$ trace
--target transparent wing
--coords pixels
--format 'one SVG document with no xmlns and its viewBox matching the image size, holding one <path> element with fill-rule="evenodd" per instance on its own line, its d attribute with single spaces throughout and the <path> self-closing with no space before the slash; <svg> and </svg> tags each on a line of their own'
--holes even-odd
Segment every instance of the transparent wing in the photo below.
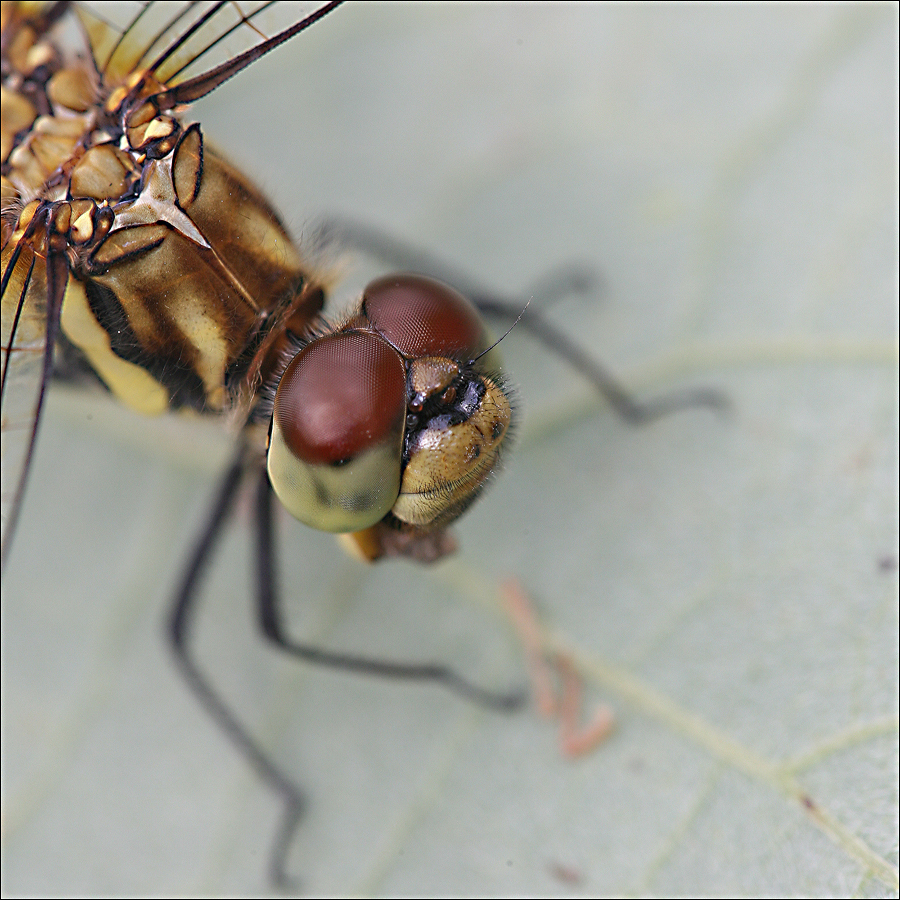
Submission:
<svg viewBox="0 0 900 900">
<path fill-rule="evenodd" d="M 2 504 L 2 557 L 5 564 L 8 545 L 23 490 L 28 458 L 34 443 L 41 385 L 41 374 L 46 346 L 45 282 L 42 265 L 35 275 L 34 254 L 26 247 L 27 252 L 13 259 L 13 252 L 3 255 L 2 332 L 2 449 L 0 453 L 0 500 Z"/>
<path fill-rule="evenodd" d="M 134 71 L 147 70 L 161 83 L 170 88 L 182 85 L 181 92 L 173 92 L 169 105 L 190 102 L 208 93 L 263 55 L 291 38 L 331 11 L 341 1 L 324 4 L 305 16 L 303 7 L 295 3 L 277 3 L 270 1 L 253 3 L 217 2 L 141 2 L 85 5 L 78 8 L 79 17 L 87 33 L 96 67 L 111 80 L 123 84 Z"/>
</svg>

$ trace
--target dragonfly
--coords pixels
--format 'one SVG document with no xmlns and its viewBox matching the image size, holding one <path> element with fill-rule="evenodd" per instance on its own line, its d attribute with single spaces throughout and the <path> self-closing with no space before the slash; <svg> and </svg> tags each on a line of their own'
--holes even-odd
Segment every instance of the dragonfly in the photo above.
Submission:
<svg viewBox="0 0 900 900">
<path fill-rule="evenodd" d="M 113 395 L 147 413 L 182 407 L 227 421 L 239 432 L 237 451 L 175 593 L 169 632 L 181 672 L 203 705 L 285 803 L 271 866 L 275 882 L 288 882 L 286 856 L 304 804 L 302 794 L 252 739 L 194 664 L 188 647 L 197 588 L 241 483 L 251 477 L 257 481 L 260 625 L 265 635 L 285 652 L 319 663 L 393 677 L 435 680 L 490 704 L 508 706 L 513 698 L 484 691 L 446 668 L 344 656 L 287 640 L 280 623 L 272 560 L 272 490 L 292 514 L 316 528 L 346 533 L 367 559 L 396 555 L 429 562 L 446 554 L 452 545 L 446 528 L 475 500 L 491 475 L 516 412 L 502 378 L 495 346 L 472 309 L 512 322 L 523 304 L 498 298 L 420 255 L 427 277 L 402 273 L 374 281 L 361 306 L 337 320 L 321 317 L 327 291 L 304 262 L 274 207 L 207 145 L 202 129 L 183 119 L 182 110 L 318 20 L 335 5 L 328 4 L 269 39 L 257 24 L 257 10 L 223 4 L 148 5 L 120 30 L 95 17 L 87 6 L 78 10 L 102 89 L 99 95 L 49 54 L 69 115 L 59 135 L 42 121 L 48 140 L 24 141 L 41 174 L 19 179 L 13 204 L 4 203 L 4 457 L 17 436 L 23 452 L 4 471 L 4 555 L 14 550 L 15 521 L 25 499 L 29 462 L 37 440 L 43 400 L 52 374 L 75 377 L 92 371 Z M 333 447 L 299 429 L 308 464 L 301 475 L 286 473 L 293 450 L 278 412 L 281 383 L 312 383 L 285 407 L 314 410 L 334 375 L 303 376 L 305 365 L 320 356 L 344 358 L 343 341 L 368 343 L 365 334 L 377 336 L 367 359 L 402 374 L 371 406 L 395 410 L 386 422 L 362 414 Z M 474 457 L 476 474 L 462 476 L 467 492 L 443 491 L 438 513 L 400 511 L 396 499 L 418 495 L 397 483 L 416 472 L 416 459 L 433 434 L 461 426 L 469 430 L 463 457 Z M 639 406 L 588 356 L 532 310 L 520 322 L 584 374 L 628 418 L 641 422 L 678 406 L 712 400 L 694 392 Z M 175 347 L 110 317 L 110 305 L 133 321 L 151 296 L 165 291 L 143 259 L 164 247 L 166 280 L 188 280 L 178 307 L 191 338 Z M 72 11 L 64 3 L 15 5 L 3 27 L 33 43 L 15 51 L 13 71 L 21 77 L 44 38 L 71 23 Z M 202 215 L 203 193 L 217 183 L 222 194 L 243 196 L 240 217 L 250 231 L 215 236 L 216 217 Z M 426 307 L 455 310 L 460 327 L 422 350 L 399 332 L 427 321 Z M 365 229 L 348 227 L 341 238 L 375 255 L 403 259 L 405 249 Z M 221 68 L 204 68 L 204 52 L 222 37 L 239 34 L 251 44 L 246 56 L 229 56 Z M 426 300 L 406 304 L 400 326 L 386 325 L 375 310 L 396 287 Z M 226 338 L 214 329 L 203 282 L 218 277 L 217 310 L 228 296 L 227 320 L 240 322 Z M 329 403 L 346 420 L 353 383 Z M 64 146 L 50 170 L 41 158 L 55 142 Z M 382 463 L 399 447 L 400 463 L 389 477 Z M 76 129 L 70 120 L 85 121 L 102 109 L 101 121 Z M 357 439 L 373 430 L 379 433 L 373 449 Z M 148 17 L 162 8 L 164 17 L 151 26 Z M 29 134 L 38 116 L 15 134 Z M 348 497 L 331 484 L 350 484 Z M 164 243 L 175 232 L 179 250 Z M 183 364 L 197 350 L 201 363 Z M 472 428 L 483 442 L 472 449 Z"/>
</svg>

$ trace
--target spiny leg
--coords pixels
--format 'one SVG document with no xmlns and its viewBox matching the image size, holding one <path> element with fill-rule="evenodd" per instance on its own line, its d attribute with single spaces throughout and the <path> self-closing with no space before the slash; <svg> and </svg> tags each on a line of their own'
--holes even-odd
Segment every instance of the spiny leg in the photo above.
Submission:
<svg viewBox="0 0 900 900">
<path fill-rule="evenodd" d="M 287 774 L 280 769 L 253 738 L 208 680 L 191 656 L 189 641 L 197 608 L 201 583 L 233 506 L 245 472 L 257 458 L 243 440 L 219 486 L 206 523 L 172 602 L 168 626 L 168 635 L 177 665 L 188 686 L 214 721 L 265 782 L 284 802 L 284 812 L 273 846 L 270 867 L 271 879 L 277 885 L 291 888 L 297 885 L 287 874 L 287 856 L 304 807 L 303 795 Z M 469 682 L 447 667 L 436 664 L 409 664 L 389 662 L 327 651 L 311 645 L 291 641 L 285 634 L 279 614 L 273 521 L 272 491 L 265 470 L 260 468 L 256 499 L 256 565 L 258 617 L 262 631 L 279 649 L 305 661 L 346 671 L 404 680 L 428 681 L 439 684 L 470 700 L 499 711 L 510 711 L 520 707 L 526 698 L 523 691 L 503 693 L 489 691 Z"/>
<path fill-rule="evenodd" d="M 728 398 L 719 391 L 706 388 L 691 388 L 672 391 L 646 401 L 637 401 L 619 384 L 618 380 L 581 347 L 531 306 L 523 310 L 524 303 L 532 296 L 551 301 L 569 293 L 583 293 L 597 281 L 586 267 L 576 264 L 557 268 L 546 274 L 518 299 L 502 297 L 474 281 L 466 273 L 429 254 L 364 225 L 344 220 L 331 220 L 320 227 L 318 239 L 323 246 L 336 242 L 349 246 L 398 268 L 421 272 L 449 283 L 466 296 L 486 315 L 509 323 L 521 316 L 519 323 L 551 352 L 567 362 L 590 382 L 624 420 L 632 424 L 644 424 L 675 411 L 695 407 L 706 407 L 720 413 L 731 407 Z"/>
<path fill-rule="evenodd" d="M 522 691 L 504 693 L 494 692 L 473 684 L 448 667 L 433 663 L 405 663 L 382 660 L 330 651 L 305 643 L 292 640 L 287 634 L 282 619 L 278 594 L 275 582 L 277 569 L 273 526 L 272 489 L 265 472 L 261 472 L 257 489 L 257 520 L 258 525 L 257 564 L 259 613 L 259 623 L 263 634 L 281 650 L 304 661 L 337 669 L 361 674 L 408 681 L 432 682 L 449 689 L 464 698 L 499 711 L 510 711 L 520 707 L 526 697 Z"/>
<path fill-rule="evenodd" d="M 214 689 L 191 657 L 189 643 L 193 619 L 196 612 L 202 579 L 232 509 L 245 471 L 252 456 L 243 438 L 238 450 L 221 482 L 199 541 L 188 563 L 172 604 L 168 626 L 168 635 L 177 665 L 187 684 L 214 721 L 233 743 L 265 783 L 269 785 L 284 802 L 284 812 L 273 847 L 270 872 L 272 881 L 281 887 L 295 887 L 286 872 L 286 858 L 292 837 L 303 812 L 304 802 L 302 794 L 287 775 L 273 763 Z"/>
</svg>

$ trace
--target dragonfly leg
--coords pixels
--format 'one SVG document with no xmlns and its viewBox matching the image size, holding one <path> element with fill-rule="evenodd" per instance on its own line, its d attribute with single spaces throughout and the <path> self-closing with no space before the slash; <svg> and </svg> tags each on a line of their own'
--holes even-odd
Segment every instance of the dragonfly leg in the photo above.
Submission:
<svg viewBox="0 0 900 900">
<path fill-rule="evenodd" d="M 203 575 L 212 557 L 223 527 L 228 519 L 248 464 L 249 454 L 246 444 L 243 440 L 222 481 L 201 537 L 188 563 L 172 605 L 168 626 L 168 635 L 177 665 L 188 686 L 214 721 L 227 736 L 262 779 L 284 801 L 284 811 L 273 847 L 271 862 L 271 878 L 275 884 L 284 887 L 295 887 L 293 881 L 286 873 L 287 852 L 304 808 L 303 796 L 292 780 L 275 765 L 215 690 L 190 655 L 189 639 Z"/>
<path fill-rule="evenodd" d="M 472 683 L 444 665 L 432 663 L 403 663 L 329 651 L 313 645 L 292 640 L 287 634 L 280 613 L 280 605 L 275 581 L 276 561 L 273 521 L 272 489 L 265 472 L 261 472 L 257 492 L 257 549 L 258 607 L 259 623 L 263 634 L 281 650 L 304 661 L 345 671 L 400 680 L 435 682 L 467 699 L 500 711 L 508 711 L 520 707 L 526 698 L 522 691 L 502 693 L 489 690 Z"/>
<path fill-rule="evenodd" d="M 622 419 L 631 424 L 644 424 L 682 408 L 705 407 L 721 413 L 731 407 L 728 398 L 719 391 L 706 388 L 690 388 L 672 391 L 646 401 L 638 401 L 619 383 L 618 379 L 579 345 L 546 319 L 533 305 L 522 310 L 529 298 L 536 297 L 545 302 L 570 293 L 582 293 L 592 288 L 597 281 L 595 274 L 582 264 L 575 263 L 555 268 L 516 298 L 503 297 L 488 289 L 457 268 L 368 226 L 345 220 L 331 220 L 321 226 L 317 240 L 324 246 L 335 242 L 355 249 L 395 267 L 426 273 L 450 284 L 470 299 L 484 315 L 510 323 L 520 317 L 518 325 L 528 332 L 550 352 L 567 362 L 599 392 Z"/>
</svg>

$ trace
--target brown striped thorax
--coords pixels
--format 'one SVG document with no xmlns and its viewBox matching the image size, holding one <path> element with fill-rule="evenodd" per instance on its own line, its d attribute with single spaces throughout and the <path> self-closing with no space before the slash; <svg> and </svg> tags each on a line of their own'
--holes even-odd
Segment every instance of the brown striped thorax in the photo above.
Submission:
<svg viewBox="0 0 900 900">
<path fill-rule="evenodd" d="M 423 276 L 395 275 L 370 283 L 357 310 L 334 326 L 321 319 L 325 291 L 310 274 L 275 210 L 247 178 L 205 143 L 200 126 L 183 121 L 186 103 L 217 87 L 186 80 L 181 68 L 192 59 L 177 47 L 154 59 L 159 52 L 78 9 L 86 47 L 79 56 L 63 52 L 57 33 L 67 19 L 64 5 L 3 3 L 2 165 L 4 430 L 38 416 L 53 345 L 77 356 L 121 402 L 147 415 L 180 408 L 226 416 L 267 437 L 268 471 L 276 493 L 292 515 L 321 530 L 352 533 L 366 558 L 395 552 L 429 559 L 446 551 L 442 530 L 476 498 L 496 465 L 513 416 L 508 391 L 497 376 L 498 358 L 474 305 L 450 288 Z M 4 497 L 21 497 L 4 458 Z M 29 376 L 36 384 L 26 400 L 11 395 Z"/>
</svg>

